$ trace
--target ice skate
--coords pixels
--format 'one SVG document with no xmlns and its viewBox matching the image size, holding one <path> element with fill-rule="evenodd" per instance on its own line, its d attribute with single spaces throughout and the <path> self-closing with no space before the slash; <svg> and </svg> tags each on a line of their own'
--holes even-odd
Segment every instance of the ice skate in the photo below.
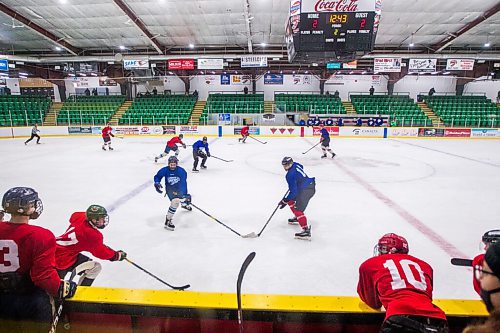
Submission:
<svg viewBox="0 0 500 333">
<path fill-rule="evenodd" d="M 165 223 L 165 227 L 164 225 L 165 229 L 166 229 L 170 231 L 174 231 L 175 230 L 175 226 L 172 222 L 172 220 L 167 217 Z"/>
<path fill-rule="evenodd" d="M 295 238 L 297 239 L 306 240 L 310 240 L 311 238 L 311 226 L 310 226 L 303 228 L 301 232 L 295 234 Z"/>
<path fill-rule="evenodd" d="M 190 205 L 183 203 L 181 203 L 181 208 L 188 210 L 188 211 L 192 211 L 192 207 Z"/>
<path fill-rule="evenodd" d="M 109 151 L 115 150 L 111 147 L 109 147 Z"/>
<path fill-rule="evenodd" d="M 195 172 L 199 172 L 199 170 L 195 168 L 193 168 L 192 171 Z"/>
<path fill-rule="evenodd" d="M 336 155 L 336 154 L 332 152 L 332 157 L 333 159 Z"/>
<path fill-rule="evenodd" d="M 158 157 L 155 157 L 154 160 L 155 163 L 157 163 L 158 159 Z"/>
<path fill-rule="evenodd" d="M 106 151 L 106 149 L 103 145 L 102 150 Z"/>
<path fill-rule="evenodd" d="M 326 158 L 327 156 L 327 154 L 326 153 L 322 155 L 321 158 Z"/>
<path fill-rule="evenodd" d="M 203 169 L 207 169 L 208 168 L 204 165 L 199 166 Z"/>
</svg>

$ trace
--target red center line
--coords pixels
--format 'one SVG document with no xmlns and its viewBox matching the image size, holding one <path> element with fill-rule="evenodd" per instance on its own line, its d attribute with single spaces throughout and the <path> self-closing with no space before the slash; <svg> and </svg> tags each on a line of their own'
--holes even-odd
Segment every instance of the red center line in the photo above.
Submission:
<svg viewBox="0 0 500 333">
<path fill-rule="evenodd" d="M 419 231 L 444 251 L 451 257 L 468 258 L 468 256 L 460 251 L 453 245 L 406 210 L 388 197 L 379 191 L 366 181 L 351 171 L 340 162 L 337 159 L 336 165 L 347 174 L 368 191 L 403 218 L 407 222 Z"/>
</svg>

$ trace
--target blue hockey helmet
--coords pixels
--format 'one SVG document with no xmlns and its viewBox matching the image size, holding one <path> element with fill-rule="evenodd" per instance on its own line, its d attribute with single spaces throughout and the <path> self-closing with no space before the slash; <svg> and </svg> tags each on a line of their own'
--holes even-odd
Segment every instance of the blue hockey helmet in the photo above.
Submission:
<svg viewBox="0 0 500 333">
<path fill-rule="evenodd" d="M 38 196 L 38 193 L 34 189 L 27 187 L 15 187 L 8 190 L 4 195 L 2 201 L 2 206 L 5 211 L 6 212 L 12 215 L 18 215 L 29 216 L 30 219 L 36 219 L 40 216 L 43 211 L 43 206 L 42 202 Z M 30 213 L 31 208 L 34 208 L 34 211 Z"/>
</svg>

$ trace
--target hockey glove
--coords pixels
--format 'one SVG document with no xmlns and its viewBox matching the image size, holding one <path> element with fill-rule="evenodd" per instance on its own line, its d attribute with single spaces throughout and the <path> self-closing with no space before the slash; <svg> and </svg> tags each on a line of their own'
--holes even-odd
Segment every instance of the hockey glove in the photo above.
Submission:
<svg viewBox="0 0 500 333">
<path fill-rule="evenodd" d="M 207 152 L 207 156 L 210 157 L 211 157 L 211 156 L 210 152 Z"/>
<path fill-rule="evenodd" d="M 182 144 L 182 146 L 185 150 L 186 148 L 186 144 Z"/>
<path fill-rule="evenodd" d="M 75 282 L 71 281 L 61 280 L 61 282 L 58 291 L 58 297 L 62 299 L 69 298 L 73 297 L 75 293 L 77 288 L 77 284 Z"/>
<path fill-rule="evenodd" d="M 184 197 L 184 204 L 186 205 L 190 205 L 191 203 L 191 196 L 190 194 L 186 194 Z"/>
<path fill-rule="evenodd" d="M 124 251 L 120 250 L 118 251 L 116 251 L 114 256 L 109 260 L 112 261 L 124 261 L 122 260 L 126 259 L 127 255 Z"/>
<path fill-rule="evenodd" d="M 288 200 L 286 199 L 282 199 L 279 203 L 279 205 L 278 203 L 280 209 L 282 209 L 288 204 Z"/>
<path fill-rule="evenodd" d="M 155 183 L 154 184 L 155 188 L 158 193 L 162 194 L 163 186 L 162 187 L 161 183 L 157 182 Z"/>
</svg>

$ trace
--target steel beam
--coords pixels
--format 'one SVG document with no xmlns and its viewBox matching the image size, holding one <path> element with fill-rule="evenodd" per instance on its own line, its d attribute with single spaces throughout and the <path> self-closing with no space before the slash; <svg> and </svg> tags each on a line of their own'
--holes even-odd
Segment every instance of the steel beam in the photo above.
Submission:
<svg viewBox="0 0 500 333">
<path fill-rule="evenodd" d="M 436 51 L 434 52 L 439 52 L 444 49 L 448 46 L 456 39 L 471 29 L 475 27 L 490 17 L 496 14 L 500 9 L 500 3 L 497 3 L 496 5 L 485 12 L 474 20 L 468 23 L 461 28 L 457 31 L 453 33 L 449 33 L 448 36 L 441 41 L 430 47 Z"/>
<path fill-rule="evenodd" d="M 59 37 L 57 36 L 33 22 L 29 19 L 0 2 L 0 11 L 14 19 L 20 22 L 26 26 L 39 34 L 48 40 L 67 50 L 71 54 L 75 55 L 82 54 L 83 50 L 73 46 Z"/>
<path fill-rule="evenodd" d="M 114 0 L 115 4 L 128 16 L 131 20 L 144 34 L 149 40 L 151 44 L 156 50 L 159 54 L 163 54 L 164 47 L 161 45 L 147 28 L 140 18 L 125 4 L 123 0 Z"/>
</svg>

